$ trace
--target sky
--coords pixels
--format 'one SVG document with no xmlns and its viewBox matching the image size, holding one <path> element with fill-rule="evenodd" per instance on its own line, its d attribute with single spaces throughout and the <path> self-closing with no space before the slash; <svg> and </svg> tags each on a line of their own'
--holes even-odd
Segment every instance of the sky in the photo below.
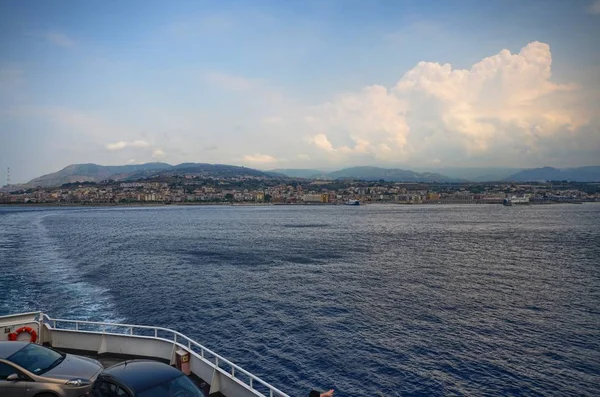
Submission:
<svg viewBox="0 0 600 397">
<path fill-rule="evenodd" d="M 159 161 L 168 163 L 199 162 L 242 165 L 259 169 L 292 168 L 340 169 L 347 166 L 372 165 L 413 169 L 427 167 L 570 167 L 600 164 L 600 0 L 456 1 L 395 0 L 185 1 L 0 1 L 0 185 L 6 184 L 6 168 L 10 166 L 12 183 L 23 182 L 78 162 L 114 165 Z"/>
</svg>

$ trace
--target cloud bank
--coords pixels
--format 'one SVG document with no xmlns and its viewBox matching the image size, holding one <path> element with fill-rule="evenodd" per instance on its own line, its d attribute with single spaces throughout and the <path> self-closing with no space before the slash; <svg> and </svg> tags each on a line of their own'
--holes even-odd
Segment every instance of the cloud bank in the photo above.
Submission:
<svg viewBox="0 0 600 397">
<path fill-rule="evenodd" d="M 376 85 L 367 87 L 359 92 L 344 94 L 329 102 L 315 108 L 305 120 L 310 132 L 308 142 L 324 154 L 340 161 L 347 161 L 352 158 L 372 159 L 380 162 L 425 163 L 454 162 L 467 158 L 506 158 L 505 163 L 516 161 L 522 156 L 541 158 L 560 155 L 564 148 L 576 146 L 583 140 L 595 147 L 600 148 L 597 119 L 592 125 L 594 109 L 584 104 L 579 87 L 551 82 L 552 59 L 549 45 L 533 41 L 515 54 L 504 50 L 475 64 L 469 69 L 453 69 L 451 65 L 428 62 L 421 62 L 409 71 L 391 88 Z"/>
</svg>

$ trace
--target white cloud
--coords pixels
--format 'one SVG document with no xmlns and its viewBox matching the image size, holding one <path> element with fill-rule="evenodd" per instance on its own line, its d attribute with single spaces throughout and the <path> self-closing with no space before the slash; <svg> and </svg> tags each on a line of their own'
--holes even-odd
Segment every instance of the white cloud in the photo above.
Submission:
<svg viewBox="0 0 600 397">
<path fill-rule="evenodd" d="M 211 72 L 204 75 L 205 80 L 225 90 L 232 91 L 247 91 L 257 87 L 260 83 L 258 81 L 239 76 L 229 74 L 220 72 Z"/>
<path fill-rule="evenodd" d="M 316 147 L 332 153 L 348 155 L 354 154 L 365 155 L 372 155 L 377 158 L 386 159 L 394 153 L 404 152 L 409 128 L 403 115 L 406 107 L 405 103 L 399 98 L 382 86 L 371 86 L 358 93 L 346 94 L 339 97 L 333 102 L 327 103 L 318 108 L 314 115 L 304 119 L 311 125 L 328 133 L 321 132 L 313 136 L 310 140 Z M 331 143 L 331 139 L 341 144 Z"/>
<path fill-rule="evenodd" d="M 123 141 L 121 141 L 114 143 L 110 143 L 106 145 L 106 148 L 109 150 L 118 150 L 123 149 L 127 146 L 127 142 Z"/>
<path fill-rule="evenodd" d="M 278 160 L 274 157 L 269 155 L 256 153 L 257 154 L 249 155 L 245 155 L 242 160 L 253 163 L 258 163 L 263 164 L 277 162 Z"/>
<path fill-rule="evenodd" d="M 165 157 L 166 154 L 165 153 L 163 150 L 157 148 L 152 151 L 152 157 L 155 159 L 159 159 Z"/>
<path fill-rule="evenodd" d="M 592 3 L 589 7 L 588 12 L 592 14 L 600 14 L 600 0 L 596 0 L 596 1 Z"/>
<path fill-rule="evenodd" d="M 137 140 L 133 141 L 129 141 L 131 142 L 123 141 L 119 141 L 114 143 L 110 143 L 106 144 L 106 148 L 111 151 L 120 150 L 128 147 L 141 148 L 146 148 L 150 146 L 151 145 L 147 142 L 142 140 Z"/>
<path fill-rule="evenodd" d="M 348 93 L 318 107 L 304 119 L 310 134 L 309 141 L 314 147 L 339 159 L 361 157 L 387 162 L 428 162 L 432 159 L 443 161 L 461 156 L 466 157 L 488 156 L 501 150 L 507 161 L 520 160 L 523 155 L 540 155 L 559 148 L 555 146 L 558 137 L 573 137 L 574 132 L 590 122 L 590 112 L 579 102 L 578 89 L 572 85 L 560 85 L 550 81 L 552 60 L 549 45 L 533 41 L 516 54 L 504 50 L 475 64 L 468 70 L 454 69 L 448 64 L 421 62 L 403 76 L 394 87 L 370 86 L 357 93 Z M 597 136 L 595 141 L 598 146 L 600 140 Z"/>
<path fill-rule="evenodd" d="M 322 150 L 328 151 L 330 152 L 334 150 L 332 145 L 325 134 L 318 134 L 309 138 L 309 142 L 313 144 L 318 148 Z"/>
<path fill-rule="evenodd" d="M 47 41 L 55 45 L 63 47 L 71 47 L 75 45 L 75 41 L 64 33 L 56 32 L 46 32 L 42 34 L 42 35 Z"/>
</svg>

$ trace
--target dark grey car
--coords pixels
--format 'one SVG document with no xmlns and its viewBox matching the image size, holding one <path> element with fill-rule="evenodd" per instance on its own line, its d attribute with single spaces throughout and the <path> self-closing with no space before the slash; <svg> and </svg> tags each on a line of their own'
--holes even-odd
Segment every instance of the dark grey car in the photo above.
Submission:
<svg viewBox="0 0 600 397">
<path fill-rule="evenodd" d="M 0 397 L 76 397 L 85 396 L 94 381 L 103 368 L 100 362 L 86 357 L 62 353 L 49 348 L 32 343 L 16 341 L 0 342 Z"/>
<path fill-rule="evenodd" d="M 204 397 L 204 393 L 184 374 L 179 370 L 164 363 L 150 360 L 132 360 L 117 364 L 106 369 L 99 375 L 95 382 L 91 393 L 92 397 Z"/>
</svg>

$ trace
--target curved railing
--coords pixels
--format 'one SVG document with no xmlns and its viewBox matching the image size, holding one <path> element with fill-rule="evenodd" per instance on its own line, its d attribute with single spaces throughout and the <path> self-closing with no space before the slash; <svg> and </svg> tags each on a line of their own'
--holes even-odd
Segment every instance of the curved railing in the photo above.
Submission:
<svg viewBox="0 0 600 397">
<path fill-rule="evenodd" d="M 265 397 L 266 395 L 255 388 L 257 384 L 262 385 L 267 392 L 269 397 L 290 397 L 288 395 L 270 384 L 188 337 L 174 330 L 167 328 L 127 324 L 85 321 L 50 318 L 46 313 L 41 314 L 44 325 L 51 330 L 59 330 L 89 333 L 152 339 L 168 342 L 185 349 L 197 358 L 201 360 L 223 375 L 230 378 L 256 395 Z M 240 374 L 244 374 L 248 381 L 240 378 Z M 151 331 L 143 333 L 136 333 L 137 330 Z M 70 324 L 72 327 L 64 327 L 63 324 Z M 230 369 L 223 369 L 224 365 Z M 214 363 L 208 358 L 214 359 Z"/>
</svg>

